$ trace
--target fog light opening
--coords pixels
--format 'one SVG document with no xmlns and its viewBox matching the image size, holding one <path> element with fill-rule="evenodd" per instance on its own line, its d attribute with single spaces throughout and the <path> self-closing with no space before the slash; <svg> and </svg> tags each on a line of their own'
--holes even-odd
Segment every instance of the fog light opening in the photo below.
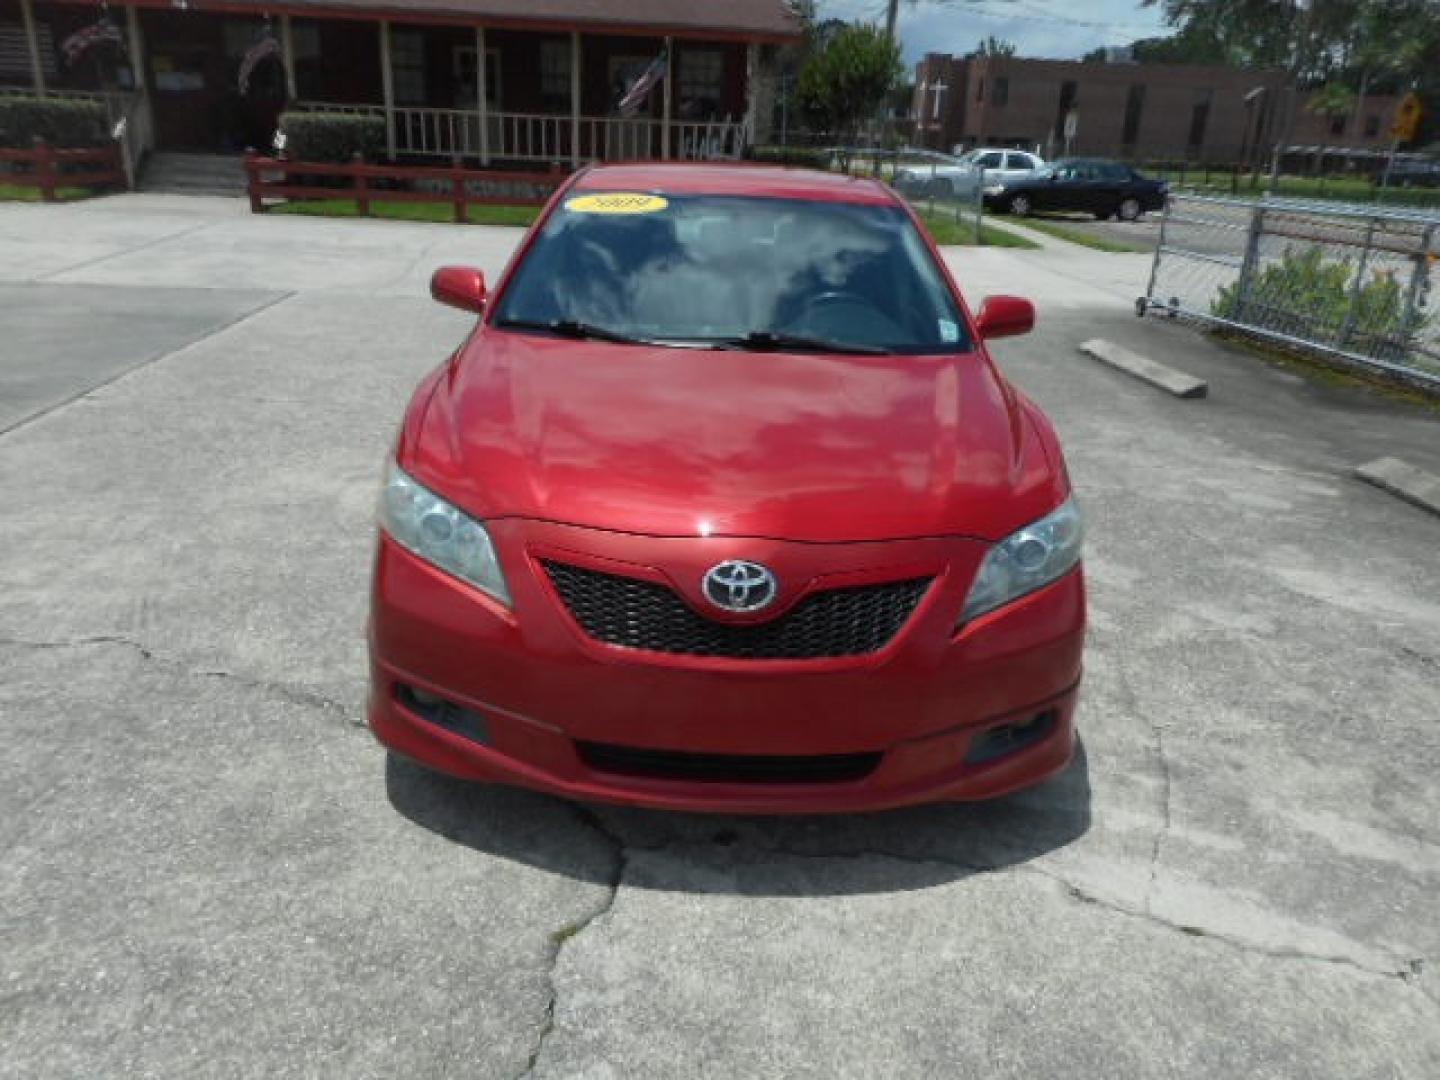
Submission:
<svg viewBox="0 0 1440 1080">
<path fill-rule="evenodd" d="M 1057 719 L 1056 710 L 1047 710 L 1017 722 L 997 725 L 978 733 L 972 740 L 964 761 L 969 765 L 985 764 L 1017 752 L 1044 740 L 1054 729 Z"/>
<path fill-rule="evenodd" d="M 489 745 L 488 731 L 483 717 L 479 714 L 428 692 L 398 682 L 395 686 L 395 698 L 406 709 L 421 719 L 452 732 L 481 745 Z"/>
</svg>

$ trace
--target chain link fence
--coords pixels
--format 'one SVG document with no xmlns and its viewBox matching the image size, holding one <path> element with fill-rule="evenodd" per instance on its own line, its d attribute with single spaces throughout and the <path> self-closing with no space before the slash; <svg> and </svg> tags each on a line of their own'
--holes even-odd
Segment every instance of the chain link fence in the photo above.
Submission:
<svg viewBox="0 0 1440 1080">
<path fill-rule="evenodd" d="M 977 244 L 984 242 L 982 230 L 984 170 L 969 161 L 934 151 L 915 148 L 888 149 L 866 148 L 829 148 L 833 167 L 854 175 L 869 175 L 886 181 L 916 209 L 931 219 L 950 217 Z"/>
<path fill-rule="evenodd" d="M 1153 308 L 1324 353 L 1440 388 L 1440 315 L 1431 286 L 1440 269 L 1440 215 L 1269 199 L 1258 201 L 1171 194 L 1164 216 L 1146 294 L 1136 302 L 1140 316 Z"/>
</svg>

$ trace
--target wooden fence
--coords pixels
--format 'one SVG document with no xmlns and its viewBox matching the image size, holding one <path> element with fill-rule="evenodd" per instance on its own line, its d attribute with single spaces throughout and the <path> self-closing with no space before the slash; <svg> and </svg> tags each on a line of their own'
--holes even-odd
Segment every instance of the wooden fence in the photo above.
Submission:
<svg viewBox="0 0 1440 1080">
<path fill-rule="evenodd" d="M 245 160 L 248 193 L 252 212 L 265 212 L 267 199 L 340 199 L 354 202 L 360 216 L 368 216 L 372 202 L 406 202 L 451 204 L 456 222 L 465 222 L 468 204 L 542 205 L 567 176 L 559 167 L 546 171 L 476 170 L 462 168 L 458 162 L 450 167 L 399 166 L 366 164 L 358 154 L 346 164 L 302 162 L 249 154 Z M 298 177 L 325 177 L 342 183 L 302 184 L 293 182 Z"/>
<path fill-rule="evenodd" d="M 84 187 L 127 186 L 127 181 L 118 144 L 111 143 L 101 147 L 73 149 L 53 147 L 38 137 L 30 149 L 0 149 L 0 161 L 30 166 L 28 171 L 6 170 L 0 173 L 0 180 L 6 183 L 39 188 L 43 201 L 54 202 L 58 200 L 57 188 L 64 186 Z"/>
</svg>

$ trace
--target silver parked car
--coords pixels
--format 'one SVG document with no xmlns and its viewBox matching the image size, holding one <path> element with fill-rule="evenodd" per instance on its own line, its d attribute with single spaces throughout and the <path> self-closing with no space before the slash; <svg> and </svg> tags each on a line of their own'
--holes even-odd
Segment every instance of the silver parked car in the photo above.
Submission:
<svg viewBox="0 0 1440 1080">
<path fill-rule="evenodd" d="M 907 195 L 933 195 L 939 197 L 974 197 L 977 188 L 997 187 L 1009 181 L 1027 177 L 1044 166 L 1045 162 L 1039 155 L 1024 151 L 999 148 L 976 148 L 953 158 L 936 154 L 933 161 L 911 163 L 896 169 L 895 187 Z"/>
</svg>

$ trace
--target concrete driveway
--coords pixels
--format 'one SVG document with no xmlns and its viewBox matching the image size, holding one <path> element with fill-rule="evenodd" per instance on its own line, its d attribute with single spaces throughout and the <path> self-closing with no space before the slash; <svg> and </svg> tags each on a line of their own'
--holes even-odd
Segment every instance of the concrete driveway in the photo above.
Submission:
<svg viewBox="0 0 1440 1080">
<path fill-rule="evenodd" d="M 1077 763 L 1057 782 L 1007 801 L 845 818 L 740 819 L 617 811 L 447 781 L 386 757 L 363 728 L 365 595 L 379 470 L 410 387 L 462 338 L 468 320 L 425 299 L 428 271 L 449 260 L 498 271 L 518 234 L 478 228 L 252 217 L 231 201 L 132 196 L 59 207 L 0 205 L 0 720 L 0 1076 L 962 1077 L 1417 1077 L 1440 1076 L 1440 520 L 1348 478 L 1350 466 L 1387 452 L 1440 471 L 1440 426 L 1433 415 L 1259 366 L 1178 326 L 1130 315 L 1146 259 L 1089 252 L 953 251 L 952 261 L 972 296 L 1006 288 L 1036 297 L 1040 329 L 997 349 L 1003 365 L 1057 420 L 1089 519 L 1093 621 Z M 1211 380 L 1210 400 L 1181 403 L 1082 358 L 1075 343 L 1104 336 Z"/>
</svg>

